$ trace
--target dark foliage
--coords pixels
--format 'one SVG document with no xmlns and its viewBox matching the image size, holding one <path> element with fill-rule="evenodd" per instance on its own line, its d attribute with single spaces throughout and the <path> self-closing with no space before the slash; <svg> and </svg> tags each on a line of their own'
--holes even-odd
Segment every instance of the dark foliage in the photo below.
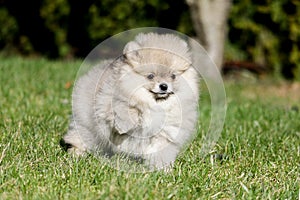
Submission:
<svg viewBox="0 0 300 200">
<path fill-rule="evenodd" d="M 25 55 L 36 54 L 45 55 L 50 58 L 73 57 L 84 57 L 100 42 L 113 35 L 129 29 L 150 26 L 157 26 L 177 30 L 191 36 L 195 35 L 190 17 L 189 10 L 184 0 L 148 0 L 144 1 L 136 0 L 123 1 L 95 0 L 78 1 L 66 0 L 34 0 L 30 1 L 10 0 L 0 0 L 0 48 L 7 52 L 18 52 Z M 283 76 L 290 79 L 300 79 L 300 2 L 296 0 L 270 0 L 252 1 L 248 0 L 242 1 L 234 0 L 228 23 L 229 28 L 225 51 L 225 60 L 230 61 L 243 61 L 250 62 L 265 66 L 277 76 Z"/>
</svg>

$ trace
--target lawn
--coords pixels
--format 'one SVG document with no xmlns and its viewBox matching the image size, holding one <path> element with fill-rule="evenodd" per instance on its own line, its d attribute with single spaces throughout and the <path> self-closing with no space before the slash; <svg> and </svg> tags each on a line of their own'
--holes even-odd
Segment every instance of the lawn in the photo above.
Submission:
<svg viewBox="0 0 300 200">
<path fill-rule="evenodd" d="M 300 88 L 299 83 L 287 83 L 283 81 L 275 81 L 269 78 L 258 80 L 241 78 L 235 80 L 229 79 L 225 81 L 228 106 L 225 124 L 222 134 L 210 155 L 204 158 L 200 157 L 202 136 L 207 129 L 210 116 L 209 95 L 204 87 L 200 105 L 201 110 L 198 135 L 181 157 L 176 162 L 172 172 L 130 173 L 116 170 L 104 164 L 97 158 L 90 156 L 80 159 L 73 158 L 64 152 L 59 144 L 62 135 L 66 132 L 71 111 L 71 101 L 72 85 L 81 61 L 50 61 L 43 59 L 23 59 L 16 57 L 1 57 L 0 70 L 0 199 L 299 199 L 300 171 Z M 215 154 L 222 155 L 223 159 L 215 158 Z"/>
</svg>

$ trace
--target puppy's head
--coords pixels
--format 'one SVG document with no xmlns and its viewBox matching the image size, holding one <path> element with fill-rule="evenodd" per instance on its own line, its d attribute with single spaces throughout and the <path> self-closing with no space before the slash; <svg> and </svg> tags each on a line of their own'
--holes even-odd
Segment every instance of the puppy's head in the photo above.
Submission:
<svg viewBox="0 0 300 200">
<path fill-rule="evenodd" d="M 167 99 L 177 91 L 176 84 L 180 77 L 191 65 L 191 60 L 189 50 L 187 43 L 178 37 L 170 34 L 161 35 L 152 33 L 141 34 L 136 37 L 134 41 L 128 43 L 125 47 L 123 52 L 124 54 L 124 60 L 132 69 L 134 73 L 141 78 L 138 80 L 143 80 L 142 86 L 144 90 L 151 94 L 156 101 Z"/>
</svg>

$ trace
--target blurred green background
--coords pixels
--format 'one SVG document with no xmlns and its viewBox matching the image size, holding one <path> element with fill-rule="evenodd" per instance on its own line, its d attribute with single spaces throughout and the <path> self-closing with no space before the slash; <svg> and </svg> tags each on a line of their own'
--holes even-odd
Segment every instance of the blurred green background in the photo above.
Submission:
<svg viewBox="0 0 300 200">
<path fill-rule="evenodd" d="M 100 0 L 33 0 L 29 1 L 15 0 L 0 0 L 0 51 L 5 55 L 12 55 L 19 54 L 25 56 L 46 56 L 50 58 L 68 58 L 85 57 L 91 49 L 105 39 L 117 33 L 133 28 L 149 26 L 157 26 L 177 30 L 189 36 L 196 36 L 191 19 L 189 8 L 184 0 L 134 0 L 122 1 Z M 300 80 L 300 0 L 234 0 L 228 20 L 228 35 L 225 47 L 225 61 L 257 63 L 266 67 L 271 75 L 288 79 Z"/>
</svg>

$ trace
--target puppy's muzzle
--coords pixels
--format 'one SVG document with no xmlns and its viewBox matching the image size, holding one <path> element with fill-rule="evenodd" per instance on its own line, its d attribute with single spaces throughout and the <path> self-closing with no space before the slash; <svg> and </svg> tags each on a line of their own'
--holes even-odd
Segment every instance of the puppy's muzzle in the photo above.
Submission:
<svg viewBox="0 0 300 200">
<path fill-rule="evenodd" d="M 157 100 L 165 100 L 172 94 L 174 94 L 172 90 L 170 90 L 170 86 L 169 88 L 168 84 L 164 83 L 160 83 L 158 86 L 159 91 L 151 90 L 149 91 L 155 96 L 153 97 Z"/>
</svg>

